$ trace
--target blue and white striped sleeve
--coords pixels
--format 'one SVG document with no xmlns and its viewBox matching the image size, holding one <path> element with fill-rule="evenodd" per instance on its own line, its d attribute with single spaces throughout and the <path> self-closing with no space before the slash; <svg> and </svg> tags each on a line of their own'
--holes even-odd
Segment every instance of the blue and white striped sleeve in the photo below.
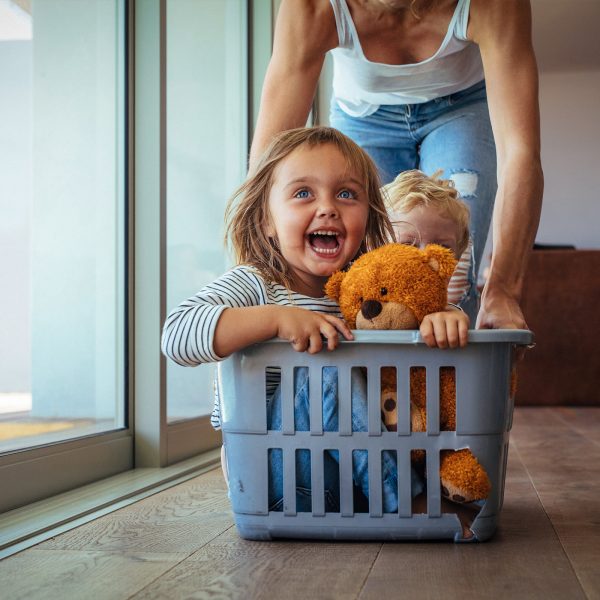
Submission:
<svg viewBox="0 0 600 600">
<path fill-rule="evenodd" d="M 229 307 L 246 307 L 265 304 L 266 300 L 261 278 L 245 267 L 236 267 L 228 272 L 174 309 L 167 318 L 163 330 L 161 344 L 162 351 L 166 356 L 182 366 L 192 366 L 223 360 L 215 352 L 213 346 L 215 330 L 222 312 Z"/>
</svg>

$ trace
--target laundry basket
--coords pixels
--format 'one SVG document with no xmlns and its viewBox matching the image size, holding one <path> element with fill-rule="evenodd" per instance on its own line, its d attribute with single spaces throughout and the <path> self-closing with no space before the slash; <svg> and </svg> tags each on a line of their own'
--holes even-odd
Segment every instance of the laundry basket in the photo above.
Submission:
<svg viewBox="0 0 600 600">
<path fill-rule="evenodd" d="M 509 433 L 512 423 L 513 401 L 510 392 L 511 355 L 514 346 L 529 344 L 534 336 L 527 330 L 470 330 L 468 347 L 452 350 L 427 348 L 416 331 L 355 331 L 355 341 L 341 343 L 335 351 L 312 355 L 295 352 L 287 342 L 274 340 L 248 347 L 219 364 L 218 383 L 220 389 L 222 427 L 228 467 L 230 495 L 236 526 L 242 538 L 257 540 L 280 538 L 344 539 L 355 540 L 462 539 L 462 527 L 456 514 L 442 512 L 439 466 L 441 450 L 469 448 L 485 469 L 491 482 L 491 492 L 471 527 L 476 540 L 484 541 L 493 535 L 503 500 Z M 426 378 L 427 432 L 410 432 L 410 372 L 412 367 L 425 367 Z M 381 431 L 380 380 L 382 367 L 395 367 L 397 376 L 397 431 Z M 339 431 L 323 431 L 322 418 L 321 375 L 324 367 L 337 367 Z M 456 431 L 440 431 L 439 414 L 440 371 L 442 367 L 454 367 L 456 386 Z M 351 368 L 362 367 L 367 379 L 368 431 L 351 431 Z M 397 513 L 382 512 L 381 455 L 383 451 L 392 451 L 396 455 L 399 485 Z M 410 480 L 411 450 L 425 450 L 427 513 L 412 515 Z M 299 367 L 309 368 L 310 431 L 295 431 L 293 373 Z M 296 512 L 295 458 L 297 450 L 310 450 L 311 461 L 312 511 Z M 280 431 L 268 431 L 267 426 L 266 393 L 266 369 L 281 368 L 282 427 Z M 355 450 L 368 451 L 369 511 L 359 512 L 355 509 L 352 473 L 352 457 Z M 337 453 L 340 479 L 340 512 L 325 512 L 323 458 L 326 451 Z M 283 511 L 268 511 L 268 452 L 273 449 L 283 452 Z"/>
</svg>

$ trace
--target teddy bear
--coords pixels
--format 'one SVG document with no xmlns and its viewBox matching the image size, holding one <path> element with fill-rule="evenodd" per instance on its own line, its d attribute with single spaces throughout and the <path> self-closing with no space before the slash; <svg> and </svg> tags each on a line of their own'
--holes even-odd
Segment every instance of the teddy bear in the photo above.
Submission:
<svg viewBox="0 0 600 600">
<path fill-rule="evenodd" d="M 326 294 L 338 302 L 344 319 L 352 329 L 417 329 L 426 314 L 445 310 L 447 305 L 447 285 L 456 265 L 456 260 L 450 250 L 434 244 L 428 245 L 424 249 L 397 243 L 391 243 L 364 254 L 356 260 L 346 272 L 338 271 L 329 278 L 325 287 Z M 445 450 L 440 453 L 440 468 L 441 490 L 444 497 L 458 504 L 487 499 L 491 486 L 488 475 L 469 449 Z M 454 368 L 445 367 L 440 370 L 440 430 L 452 431 L 456 429 L 456 390 Z M 412 367 L 410 375 L 411 431 L 426 431 L 427 417 L 426 410 L 425 367 Z M 382 390 L 381 399 L 382 419 L 388 430 L 397 429 L 396 403 L 397 399 L 396 372 L 394 368 L 384 367 L 381 374 Z M 423 463 L 424 452 L 416 449 L 411 456 L 412 462 Z"/>
</svg>

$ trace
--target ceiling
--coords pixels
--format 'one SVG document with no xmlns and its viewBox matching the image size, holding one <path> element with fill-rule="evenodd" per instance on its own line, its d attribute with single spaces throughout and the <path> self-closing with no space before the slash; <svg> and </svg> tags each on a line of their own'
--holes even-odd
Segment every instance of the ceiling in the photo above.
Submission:
<svg viewBox="0 0 600 600">
<path fill-rule="evenodd" d="M 555 71 L 600 69 L 600 0 L 531 0 L 533 19 L 533 37 L 536 54 L 540 71 Z"/>
</svg>

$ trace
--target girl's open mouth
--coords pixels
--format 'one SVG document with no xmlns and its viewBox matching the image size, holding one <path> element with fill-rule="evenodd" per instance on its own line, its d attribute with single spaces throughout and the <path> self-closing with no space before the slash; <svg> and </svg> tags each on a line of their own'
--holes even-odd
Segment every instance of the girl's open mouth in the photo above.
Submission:
<svg viewBox="0 0 600 600">
<path fill-rule="evenodd" d="M 341 245 L 338 232 L 330 230 L 319 230 L 312 233 L 308 234 L 309 243 L 312 249 L 318 254 L 324 256 L 332 256 L 337 254 L 341 247 Z"/>
</svg>

